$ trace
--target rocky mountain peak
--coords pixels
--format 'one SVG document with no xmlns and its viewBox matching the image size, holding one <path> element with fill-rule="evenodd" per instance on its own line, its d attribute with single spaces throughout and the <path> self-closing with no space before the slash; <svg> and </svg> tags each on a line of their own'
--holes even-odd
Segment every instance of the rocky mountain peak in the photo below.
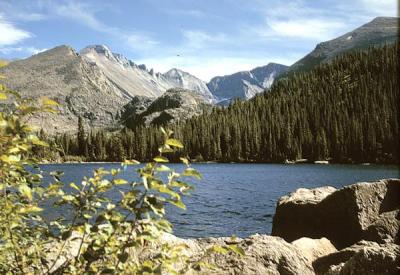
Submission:
<svg viewBox="0 0 400 275">
<path fill-rule="evenodd" d="M 214 98 L 210 91 L 205 82 L 187 72 L 183 71 L 179 69 L 173 68 L 162 75 L 173 84 L 172 86 L 176 88 L 182 88 L 190 90 L 199 95 L 203 97 L 206 101 L 210 103 L 214 101 Z"/>
<path fill-rule="evenodd" d="M 230 100 L 235 98 L 248 99 L 270 87 L 272 84 L 275 78 L 287 70 L 287 66 L 275 63 L 269 63 L 268 65 L 255 68 L 249 71 L 242 71 L 229 75 L 214 77 L 207 85 L 212 94 L 221 102 L 229 102 Z"/>
<path fill-rule="evenodd" d="M 81 50 L 81 54 L 86 54 L 84 53 L 92 52 L 92 51 L 98 54 L 100 54 L 105 56 L 108 58 L 114 57 L 114 56 L 110 49 L 105 45 L 90 45 Z"/>
<path fill-rule="evenodd" d="M 173 68 L 171 69 L 165 73 L 164 74 L 165 76 L 173 78 L 171 77 L 180 77 L 190 75 L 190 74 L 181 70 L 176 68 Z"/>
</svg>

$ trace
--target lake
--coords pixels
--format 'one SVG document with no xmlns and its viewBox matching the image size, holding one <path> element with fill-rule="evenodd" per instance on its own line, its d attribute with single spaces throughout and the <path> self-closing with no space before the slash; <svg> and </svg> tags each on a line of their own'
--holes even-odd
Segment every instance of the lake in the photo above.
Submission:
<svg viewBox="0 0 400 275">
<path fill-rule="evenodd" d="M 279 198 L 301 187 L 310 188 L 329 185 L 337 188 L 360 181 L 369 181 L 386 178 L 399 178 L 399 171 L 397 166 L 370 165 L 328 165 L 306 164 L 287 165 L 281 164 L 193 164 L 193 167 L 203 174 L 203 179 L 189 181 L 197 187 L 190 197 L 183 198 L 188 210 L 184 211 L 174 208 L 168 208 L 168 218 L 174 225 L 174 234 L 182 237 L 229 236 L 234 235 L 244 237 L 256 233 L 270 233 L 276 204 Z M 78 182 L 86 175 L 90 175 L 92 170 L 102 166 L 108 169 L 120 167 L 119 164 L 105 163 L 107 164 L 51 164 L 41 165 L 46 180 L 50 179 L 46 176 L 50 171 L 61 170 L 66 174 L 61 178 L 65 183 Z M 130 166 L 121 176 L 132 180 L 137 179 L 134 166 Z M 184 166 L 179 164 L 168 165 L 180 172 Z"/>
</svg>

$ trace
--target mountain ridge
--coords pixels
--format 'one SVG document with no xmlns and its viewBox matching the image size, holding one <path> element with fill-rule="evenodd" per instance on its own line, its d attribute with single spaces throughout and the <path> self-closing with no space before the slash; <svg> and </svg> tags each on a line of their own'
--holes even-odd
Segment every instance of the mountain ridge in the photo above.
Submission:
<svg viewBox="0 0 400 275">
<path fill-rule="evenodd" d="M 275 63 L 269 63 L 264 66 L 257 67 L 249 71 L 242 71 L 229 75 L 213 77 L 207 85 L 213 95 L 221 101 L 227 100 L 231 100 L 235 98 L 246 99 L 250 99 L 255 95 L 262 92 L 271 86 L 275 78 L 286 71 L 287 66 Z"/>
<path fill-rule="evenodd" d="M 388 43 L 390 44 L 395 42 L 399 36 L 398 32 L 399 26 L 399 17 L 377 17 L 361 26 L 338 37 L 324 42 L 318 43 L 313 51 L 312 51 L 289 67 L 288 72 L 309 70 L 319 64 L 328 62 L 337 56 L 348 51 L 366 49 L 369 47 L 382 46 Z"/>
</svg>

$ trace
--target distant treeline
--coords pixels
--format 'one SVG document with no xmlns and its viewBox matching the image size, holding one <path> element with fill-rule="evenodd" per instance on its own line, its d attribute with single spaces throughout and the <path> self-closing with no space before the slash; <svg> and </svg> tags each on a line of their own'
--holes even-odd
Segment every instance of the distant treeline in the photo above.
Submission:
<svg viewBox="0 0 400 275">
<path fill-rule="evenodd" d="M 359 52 L 348 53 L 327 64 L 320 65 L 311 71 L 295 74 L 274 84 L 270 91 L 258 95 L 247 102 L 237 101 L 227 108 L 216 107 L 210 112 L 173 125 L 167 126 L 174 131 L 175 137 L 185 144 L 184 152 L 192 159 L 228 162 L 281 162 L 285 160 L 307 159 L 311 161 L 330 159 L 335 162 L 356 162 L 399 163 L 399 103 L 398 44 Z M 87 161 L 118 161 L 124 159 L 134 159 L 145 161 L 154 155 L 161 140 L 161 134 L 157 127 L 139 125 L 132 129 L 125 129 L 117 133 L 96 132 L 86 133 L 81 125 L 78 135 L 71 136 L 67 135 L 58 136 L 54 142 L 62 148 L 63 154 L 83 156 Z"/>
</svg>

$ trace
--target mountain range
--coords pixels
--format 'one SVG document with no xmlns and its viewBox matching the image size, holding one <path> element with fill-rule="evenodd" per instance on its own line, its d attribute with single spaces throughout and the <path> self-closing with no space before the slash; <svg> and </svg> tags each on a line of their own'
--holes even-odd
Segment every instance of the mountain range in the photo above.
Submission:
<svg viewBox="0 0 400 275">
<path fill-rule="evenodd" d="M 0 74 L 6 75 L 5 84 L 10 88 L 20 92 L 23 96 L 36 98 L 46 96 L 58 101 L 61 105 L 59 115 L 39 115 L 31 118 L 31 122 L 43 128 L 50 133 L 75 132 L 78 118 L 82 117 L 88 126 L 112 129 L 118 129 L 123 121 L 142 121 L 148 123 L 163 121 L 173 121 L 180 118 L 185 118 L 200 112 L 196 104 L 203 107 L 212 104 L 227 105 L 233 98 L 248 99 L 270 87 L 276 79 L 296 71 L 308 70 L 319 64 L 328 62 L 337 56 L 348 51 L 383 45 L 397 40 L 398 18 L 379 17 L 351 32 L 329 41 L 321 43 L 310 53 L 290 67 L 284 65 L 273 63 L 247 71 L 239 72 L 231 75 L 215 77 L 208 83 L 184 71 L 174 68 L 165 73 L 158 73 L 142 64 L 137 64 L 120 54 L 114 53 L 105 45 L 91 45 L 78 52 L 68 46 L 62 45 L 22 60 L 17 60 L 0 69 Z M 166 102 L 176 102 L 172 105 L 165 106 L 168 112 L 163 112 L 159 107 L 155 109 L 150 106 L 164 106 Z M 180 111 L 186 115 L 180 116 Z M 136 113 L 129 114 L 129 110 Z"/>
</svg>

